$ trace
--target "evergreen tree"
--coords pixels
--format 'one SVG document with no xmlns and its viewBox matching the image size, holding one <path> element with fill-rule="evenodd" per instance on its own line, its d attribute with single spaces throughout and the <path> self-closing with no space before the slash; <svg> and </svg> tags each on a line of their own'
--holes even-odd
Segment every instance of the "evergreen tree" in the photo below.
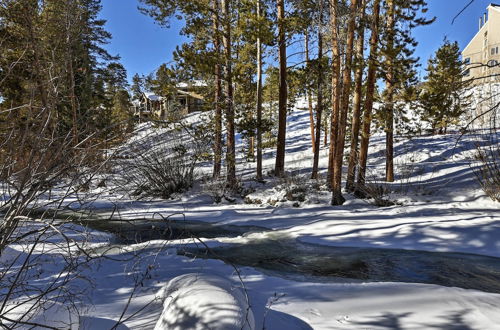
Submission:
<svg viewBox="0 0 500 330">
<path fill-rule="evenodd" d="M 462 100 L 464 89 L 469 84 L 464 78 L 462 63 L 460 59 L 460 49 L 457 42 L 451 42 L 445 39 L 443 44 L 428 61 L 426 82 L 424 82 L 420 100 L 423 111 L 422 120 L 430 122 L 433 134 L 439 133 L 440 134 L 446 133 L 448 127 L 452 124 L 457 124 L 460 116 L 464 113 L 465 107 Z"/>
<path fill-rule="evenodd" d="M 332 198 L 331 205 L 342 205 L 345 201 L 341 191 L 342 166 L 344 153 L 345 140 L 347 125 L 347 117 L 350 100 L 349 101 L 352 76 L 352 68 L 355 30 L 355 21 L 359 11 L 358 4 L 358 0 L 350 0 L 348 24 L 344 63 L 342 75 L 342 86 L 340 89 L 340 78 L 334 81 L 337 85 L 331 87 L 337 89 L 338 92 L 335 97 L 340 100 L 338 105 L 336 125 L 335 139 L 332 139 L 331 144 L 334 145 L 333 164 L 331 176 Z M 335 29 L 333 33 L 337 33 L 337 26 L 332 24 L 332 30 Z M 338 7 L 334 6 L 334 10 L 337 11 Z M 335 11 L 334 15 L 338 15 Z M 336 42 L 338 48 L 339 43 Z"/>
<path fill-rule="evenodd" d="M 381 72 L 386 85 L 386 88 L 383 94 L 383 101 L 384 105 L 377 114 L 386 133 L 386 181 L 391 182 L 394 180 L 393 147 L 395 118 L 402 113 L 397 113 L 398 108 L 395 103 L 396 96 L 401 90 L 408 87 L 409 82 L 417 83 L 408 75 L 414 73 L 414 68 L 419 60 L 413 56 L 414 50 L 417 44 L 416 40 L 411 35 L 413 27 L 431 24 L 435 18 L 427 19 L 418 15 L 427 11 L 427 4 L 425 0 L 385 0 L 385 25 L 382 31 L 382 43 L 381 54 L 383 59 L 383 63 Z"/>
<path fill-rule="evenodd" d="M 376 86 L 377 59 L 379 51 L 378 41 L 379 41 L 380 15 L 381 0 L 373 0 L 373 7 L 370 42 L 370 51 L 368 63 L 368 67 L 365 98 L 364 103 L 361 131 L 359 158 L 359 170 L 357 174 L 357 181 L 354 193 L 359 197 L 365 197 L 366 193 L 366 189 L 365 185 L 366 181 L 366 171 L 368 155 L 368 151 L 371 128 L 372 120 L 372 113 Z"/>
<path fill-rule="evenodd" d="M 132 83 L 131 87 L 132 99 L 134 100 L 138 100 L 141 96 L 144 91 L 145 93 L 144 78 L 142 77 L 136 73 L 132 78 Z"/>
<path fill-rule="evenodd" d="M 278 126 L 277 147 L 275 165 L 275 176 L 283 176 L 285 171 L 285 154 L 286 132 L 287 104 L 288 99 L 287 88 L 287 57 L 286 52 L 287 48 L 286 41 L 285 6 L 285 0 L 277 0 L 277 11 L 278 31 L 279 65 L 279 90 L 278 113 Z"/>
<path fill-rule="evenodd" d="M 91 131 L 96 129 L 91 119 L 97 117 L 104 97 L 101 76 L 106 63 L 114 59 L 102 46 L 111 36 L 104 28 L 105 21 L 98 18 L 101 7 L 99 0 L 47 0 L 43 2 L 24 0 L 3 2 L 0 8 L 0 40 L 2 40 L 2 55 L 0 61 L 0 88 L 5 105 L 11 107 L 20 107 L 24 110 L 17 112 L 17 118 L 22 118 L 26 115 L 36 117 L 37 111 L 48 109 L 52 112 L 52 127 L 57 127 L 59 133 L 63 135 L 70 131 L 75 144 L 86 137 Z M 31 104 L 25 108 L 23 104 Z"/>
<path fill-rule="evenodd" d="M 357 163 L 359 158 L 359 152 L 358 148 L 359 140 L 359 134 L 361 122 L 362 95 L 363 83 L 364 60 L 363 56 L 364 52 L 364 37 L 366 22 L 366 18 L 365 14 L 366 10 L 366 0 L 361 0 L 360 4 L 360 14 L 357 29 L 356 51 L 354 64 L 355 68 L 353 107 L 351 126 L 350 152 L 349 157 L 347 173 L 346 186 L 347 191 L 352 192 L 354 189 L 354 183 Z"/>
</svg>

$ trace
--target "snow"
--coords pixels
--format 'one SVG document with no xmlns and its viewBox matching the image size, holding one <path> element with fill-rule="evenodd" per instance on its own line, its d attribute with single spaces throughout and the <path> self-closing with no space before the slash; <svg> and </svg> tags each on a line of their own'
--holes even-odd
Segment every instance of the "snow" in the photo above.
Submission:
<svg viewBox="0 0 500 330">
<path fill-rule="evenodd" d="M 182 82 L 177 84 L 178 89 L 179 88 L 196 87 L 206 87 L 207 85 L 207 83 L 205 81 L 201 80 L 192 80 L 194 81 L 186 82 Z"/>
<path fill-rule="evenodd" d="M 150 93 L 148 92 L 143 94 L 150 100 L 153 101 L 159 101 L 163 99 L 161 96 L 155 95 L 154 93 Z"/>
<path fill-rule="evenodd" d="M 37 326 L 29 328 L 38 330 L 45 329 L 44 326 L 48 326 L 62 329 L 79 330 L 79 316 L 76 312 L 65 306 L 55 303 L 57 304 L 51 304 L 49 308 L 45 309 L 38 314 L 30 318 L 29 322 L 35 323 L 43 325 L 43 326 Z"/>
<path fill-rule="evenodd" d="M 161 289 L 157 296 L 160 299 L 164 300 L 164 308 L 154 330 L 210 329 L 231 330 L 255 330 L 255 323 L 253 315 L 247 301 L 247 297 L 224 278 L 212 275 L 194 273 L 179 276 L 169 281 L 168 285 Z"/>
<path fill-rule="evenodd" d="M 324 185 L 308 178 L 312 163 L 308 111 L 295 110 L 288 118 L 286 169 L 290 176 L 285 180 L 267 178 L 265 184 L 252 181 L 255 165 L 238 158 L 238 172 L 245 188 L 252 192 L 246 198 L 238 198 L 235 203 L 216 204 L 201 184 L 176 199 L 166 201 L 156 199 L 134 200 L 125 194 L 101 188 L 99 196 L 87 204 L 102 219 L 118 214 L 125 220 L 166 218 L 179 221 L 200 221 L 219 225 L 256 226 L 269 229 L 228 238 L 204 239 L 185 238 L 173 241 L 157 240 L 124 246 L 114 245 L 112 235 L 76 226 L 65 227 L 74 240 L 96 255 L 103 251 L 105 255 L 88 261 L 79 275 L 89 280 L 76 282 L 87 295 L 78 303 L 80 327 L 84 329 L 112 328 L 120 320 L 117 329 L 153 329 L 178 320 L 180 308 L 189 312 L 188 322 L 238 322 L 247 308 L 247 295 L 256 329 L 496 329 L 500 323 L 500 294 L 427 284 L 382 282 L 342 279 L 328 279 L 297 274 L 285 274 L 246 267 L 235 267 L 220 260 L 196 258 L 177 254 L 185 246 L 214 246 L 282 238 L 329 246 L 389 248 L 414 250 L 462 252 L 500 257 L 500 219 L 499 204 L 488 198 L 477 184 L 473 169 L 477 142 L 486 143 L 482 136 L 472 134 L 459 138 L 457 133 L 438 136 L 418 136 L 410 139 L 398 137 L 395 145 L 396 183 L 384 183 L 381 179 L 384 168 L 384 135 L 376 134 L 372 137 L 369 161 L 369 183 L 382 186 L 387 192 L 385 197 L 395 202 L 394 206 L 378 207 L 369 201 L 360 200 L 346 194 L 347 201 L 343 206 L 333 207 L 329 205 L 330 194 Z M 154 149 L 155 142 L 168 134 L 170 128 L 156 128 L 146 122 L 139 126 L 134 137 L 123 146 L 124 151 L 141 142 Z M 43 278 L 49 278 L 58 272 L 57 263 L 63 260 L 65 253 L 53 254 L 62 246 L 53 236 L 50 241 L 38 247 L 37 252 L 51 251 L 50 258 L 39 260 Z M 4 250 L 0 259 L 5 265 L 31 246 L 18 244 Z M 274 150 L 266 149 L 264 153 L 264 174 L 273 167 Z M 327 149 L 321 146 L 320 176 L 325 177 L 327 162 Z M 194 114 L 185 119 L 187 123 L 195 124 L 206 119 L 207 114 Z M 75 209 L 80 208 L 81 195 L 66 200 Z M 206 306 L 204 302 L 231 305 L 232 310 Z M 287 193 L 298 187 L 303 189 L 304 199 Z M 204 166 L 200 171 L 208 174 L 210 169 Z M 52 311 L 46 315 L 58 316 L 58 312 Z M 237 150 L 242 148 L 241 140 Z"/>
</svg>

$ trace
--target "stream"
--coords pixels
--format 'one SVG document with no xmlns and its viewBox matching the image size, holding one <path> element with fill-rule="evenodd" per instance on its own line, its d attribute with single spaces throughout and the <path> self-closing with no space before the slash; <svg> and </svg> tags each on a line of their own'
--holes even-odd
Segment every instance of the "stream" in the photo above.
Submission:
<svg viewBox="0 0 500 330">
<path fill-rule="evenodd" d="M 276 276 L 311 281 L 338 281 L 342 279 L 370 282 L 402 282 L 431 284 L 477 290 L 494 293 L 500 293 L 500 258 L 465 253 L 420 251 L 416 250 L 325 246 L 302 242 L 278 232 L 261 227 L 211 224 L 199 221 L 139 219 L 133 220 L 123 220 L 91 218 L 80 218 L 74 222 L 99 230 L 113 233 L 116 238 L 115 245 L 127 245 L 156 239 L 173 240 L 191 237 L 221 239 L 229 242 L 222 242 L 215 247 L 208 249 L 198 244 L 184 244 L 178 248 L 178 254 L 193 257 L 222 260 L 236 265 L 252 267 Z M 245 237 L 245 243 L 240 243 L 238 239 L 228 240 L 228 238 Z M 262 233 L 252 240 L 250 233 Z"/>
</svg>

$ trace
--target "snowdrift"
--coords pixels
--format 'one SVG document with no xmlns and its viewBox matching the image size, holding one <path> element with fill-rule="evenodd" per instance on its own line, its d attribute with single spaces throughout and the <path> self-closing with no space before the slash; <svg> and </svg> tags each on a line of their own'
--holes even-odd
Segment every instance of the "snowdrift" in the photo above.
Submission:
<svg viewBox="0 0 500 330">
<path fill-rule="evenodd" d="M 175 277 L 163 288 L 158 292 L 157 299 L 164 299 L 164 307 L 160 318 L 156 324 L 155 330 L 211 329 L 226 330 L 255 330 L 255 323 L 253 314 L 248 304 L 246 296 L 228 280 L 218 276 L 195 273 Z"/>
</svg>

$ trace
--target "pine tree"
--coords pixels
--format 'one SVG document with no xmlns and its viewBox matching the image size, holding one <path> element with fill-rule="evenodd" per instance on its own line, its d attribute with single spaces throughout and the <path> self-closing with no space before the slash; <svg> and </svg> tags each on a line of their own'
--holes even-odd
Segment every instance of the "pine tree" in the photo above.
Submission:
<svg viewBox="0 0 500 330">
<path fill-rule="evenodd" d="M 60 134 L 64 134 L 70 131 L 75 144 L 91 130 L 95 130 L 90 119 L 96 116 L 103 95 L 98 95 L 100 80 L 99 76 L 106 63 L 114 59 L 102 46 L 111 36 L 104 28 L 105 21 L 98 18 L 101 8 L 99 0 L 70 0 L 66 1 L 48 0 L 42 2 L 21 0 L 23 1 L 9 1 L 0 7 L 1 37 L 5 42 L 2 46 L 2 50 L 7 50 L 8 57 L 1 60 L 1 72 L 6 72 L 6 77 L 0 80 L 1 90 L 6 89 L 1 95 L 10 106 L 20 105 L 30 99 L 32 115 L 39 109 L 52 109 L 53 127 L 57 126 Z M 11 94 L 11 85 L 17 85 L 18 89 Z"/>
<path fill-rule="evenodd" d="M 220 61 L 216 60 L 214 66 L 214 90 L 213 101 L 215 114 L 214 117 L 214 153 L 213 178 L 216 179 L 220 177 L 222 165 L 222 86 L 222 65 Z M 213 42 L 214 52 L 219 59 L 221 52 L 220 20 L 219 12 L 220 4 L 220 0 L 212 0 L 212 16 Z"/>
<path fill-rule="evenodd" d="M 341 205 L 345 202 L 345 198 L 342 195 L 341 188 L 342 168 L 344 152 L 345 140 L 347 125 L 347 114 L 348 114 L 350 99 L 349 101 L 352 76 L 352 63 L 354 43 L 355 27 L 355 21 L 358 11 L 358 0 L 351 0 L 350 4 L 349 13 L 347 35 L 345 55 L 342 77 L 342 91 L 340 95 L 339 115 L 338 118 L 336 139 L 332 141 L 335 143 L 334 149 L 333 166 L 332 181 L 331 185 L 332 189 L 332 205 Z"/>
<path fill-rule="evenodd" d="M 279 66 L 279 92 L 278 115 L 278 126 L 277 148 L 275 164 L 275 176 L 283 176 L 285 171 L 285 155 L 286 133 L 287 104 L 288 100 L 287 87 L 287 58 L 286 51 L 287 47 L 286 43 L 285 18 L 285 0 L 277 0 L 277 10 L 278 32 Z"/>
<path fill-rule="evenodd" d="M 263 180 L 262 159 L 262 114 L 263 83 L 262 79 L 263 67 L 262 44 L 262 31 L 260 23 L 262 16 L 262 5 L 261 0 L 256 0 L 256 12 L 258 25 L 257 30 L 257 37 L 256 41 L 257 53 L 257 68 L 256 105 L 257 143 L 257 158 L 256 175 L 256 179 L 260 181 Z"/>
<path fill-rule="evenodd" d="M 132 78 L 132 83 L 131 87 L 132 99 L 135 100 L 139 100 L 142 94 L 145 90 L 144 82 L 144 78 L 140 76 L 140 75 L 136 73 Z"/>
<path fill-rule="evenodd" d="M 363 56 L 364 50 L 364 36 L 366 21 L 365 17 L 366 5 L 366 0 L 361 0 L 360 5 L 360 14 L 358 22 L 358 28 L 356 44 L 355 71 L 355 76 L 354 80 L 355 82 L 353 104 L 353 110 L 351 128 L 350 150 L 347 173 L 346 186 L 347 191 L 352 192 L 354 189 L 354 184 L 356 169 L 359 157 L 359 133 L 361 121 L 362 95 L 363 82 L 364 60 Z"/>
<path fill-rule="evenodd" d="M 374 0 L 373 4 L 373 8 L 370 43 L 370 53 L 368 63 L 368 68 L 365 99 L 363 113 L 362 129 L 361 136 L 359 158 L 359 170 L 357 176 L 357 181 L 354 193 L 359 197 L 364 197 L 366 193 L 365 181 L 366 179 L 366 170 L 368 154 L 368 150 L 370 135 L 372 120 L 372 114 L 375 92 L 375 87 L 377 68 L 377 59 L 379 51 L 378 40 L 379 42 L 380 14 L 380 4 L 381 0 Z"/>
<path fill-rule="evenodd" d="M 317 96 L 316 119 L 316 123 L 314 126 L 314 131 L 315 135 L 314 140 L 315 141 L 314 146 L 313 165 L 311 177 L 317 180 L 318 175 L 320 144 L 323 118 L 324 102 L 323 93 L 324 85 L 324 70 L 329 66 L 324 65 L 323 46 L 323 34 L 322 27 L 324 23 L 325 11 L 326 7 L 323 0 L 319 0 L 318 5 L 317 32 L 318 43 L 317 71 L 317 86 L 316 90 Z M 325 130 L 325 139 L 327 134 Z"/>
<path fill-rule="evenodd" d="M 464 113 L 465 109 L 462 99 L 463 93 L 468 84 L 464 77 L 460 55 L 460 49 L 457 42 L 451 42 L 445 39 L 443 44 L 436 52 L 434 56 L 429 59 L 427 69 L 427 75 L 421 95 L 420 100 L 423 111 L 422 120 L 430 122 L 433 134 L 439 133 L 440 134 L 446 133 L 449 125 L 457 123 L 460 116 Z"/>
<path fill-rule="evenodd" d="M 386 84 L 386 88 L 383 94 L 383 99 L 384 105 L 379 113 L 386 135 L 386 181 L 390 182 L 394 181 L 394 168 L 393 159 L 394 149 L 393 145 L 394 135 L 394 124 L 397 107 L 395 103 L 395 98 L 398 91 L 409 81 L 407 78 L 408 72 L 412 72 L 418 61 L 413 55 L 417 43 L 411 35 L 412 29 L 418 26 L 427 25 L 432 23 L 434 19 L 427 19 L 423 17 L 419 17 L 419 13 L 425 13 L 427 10 L 427 5 L 425 0 L 386 0 L 385 5 L 385 19 L 386 23 L 382 32 L 382 43 L 381 54 L 383 58 L 382 74 Z"/>
</svg>

